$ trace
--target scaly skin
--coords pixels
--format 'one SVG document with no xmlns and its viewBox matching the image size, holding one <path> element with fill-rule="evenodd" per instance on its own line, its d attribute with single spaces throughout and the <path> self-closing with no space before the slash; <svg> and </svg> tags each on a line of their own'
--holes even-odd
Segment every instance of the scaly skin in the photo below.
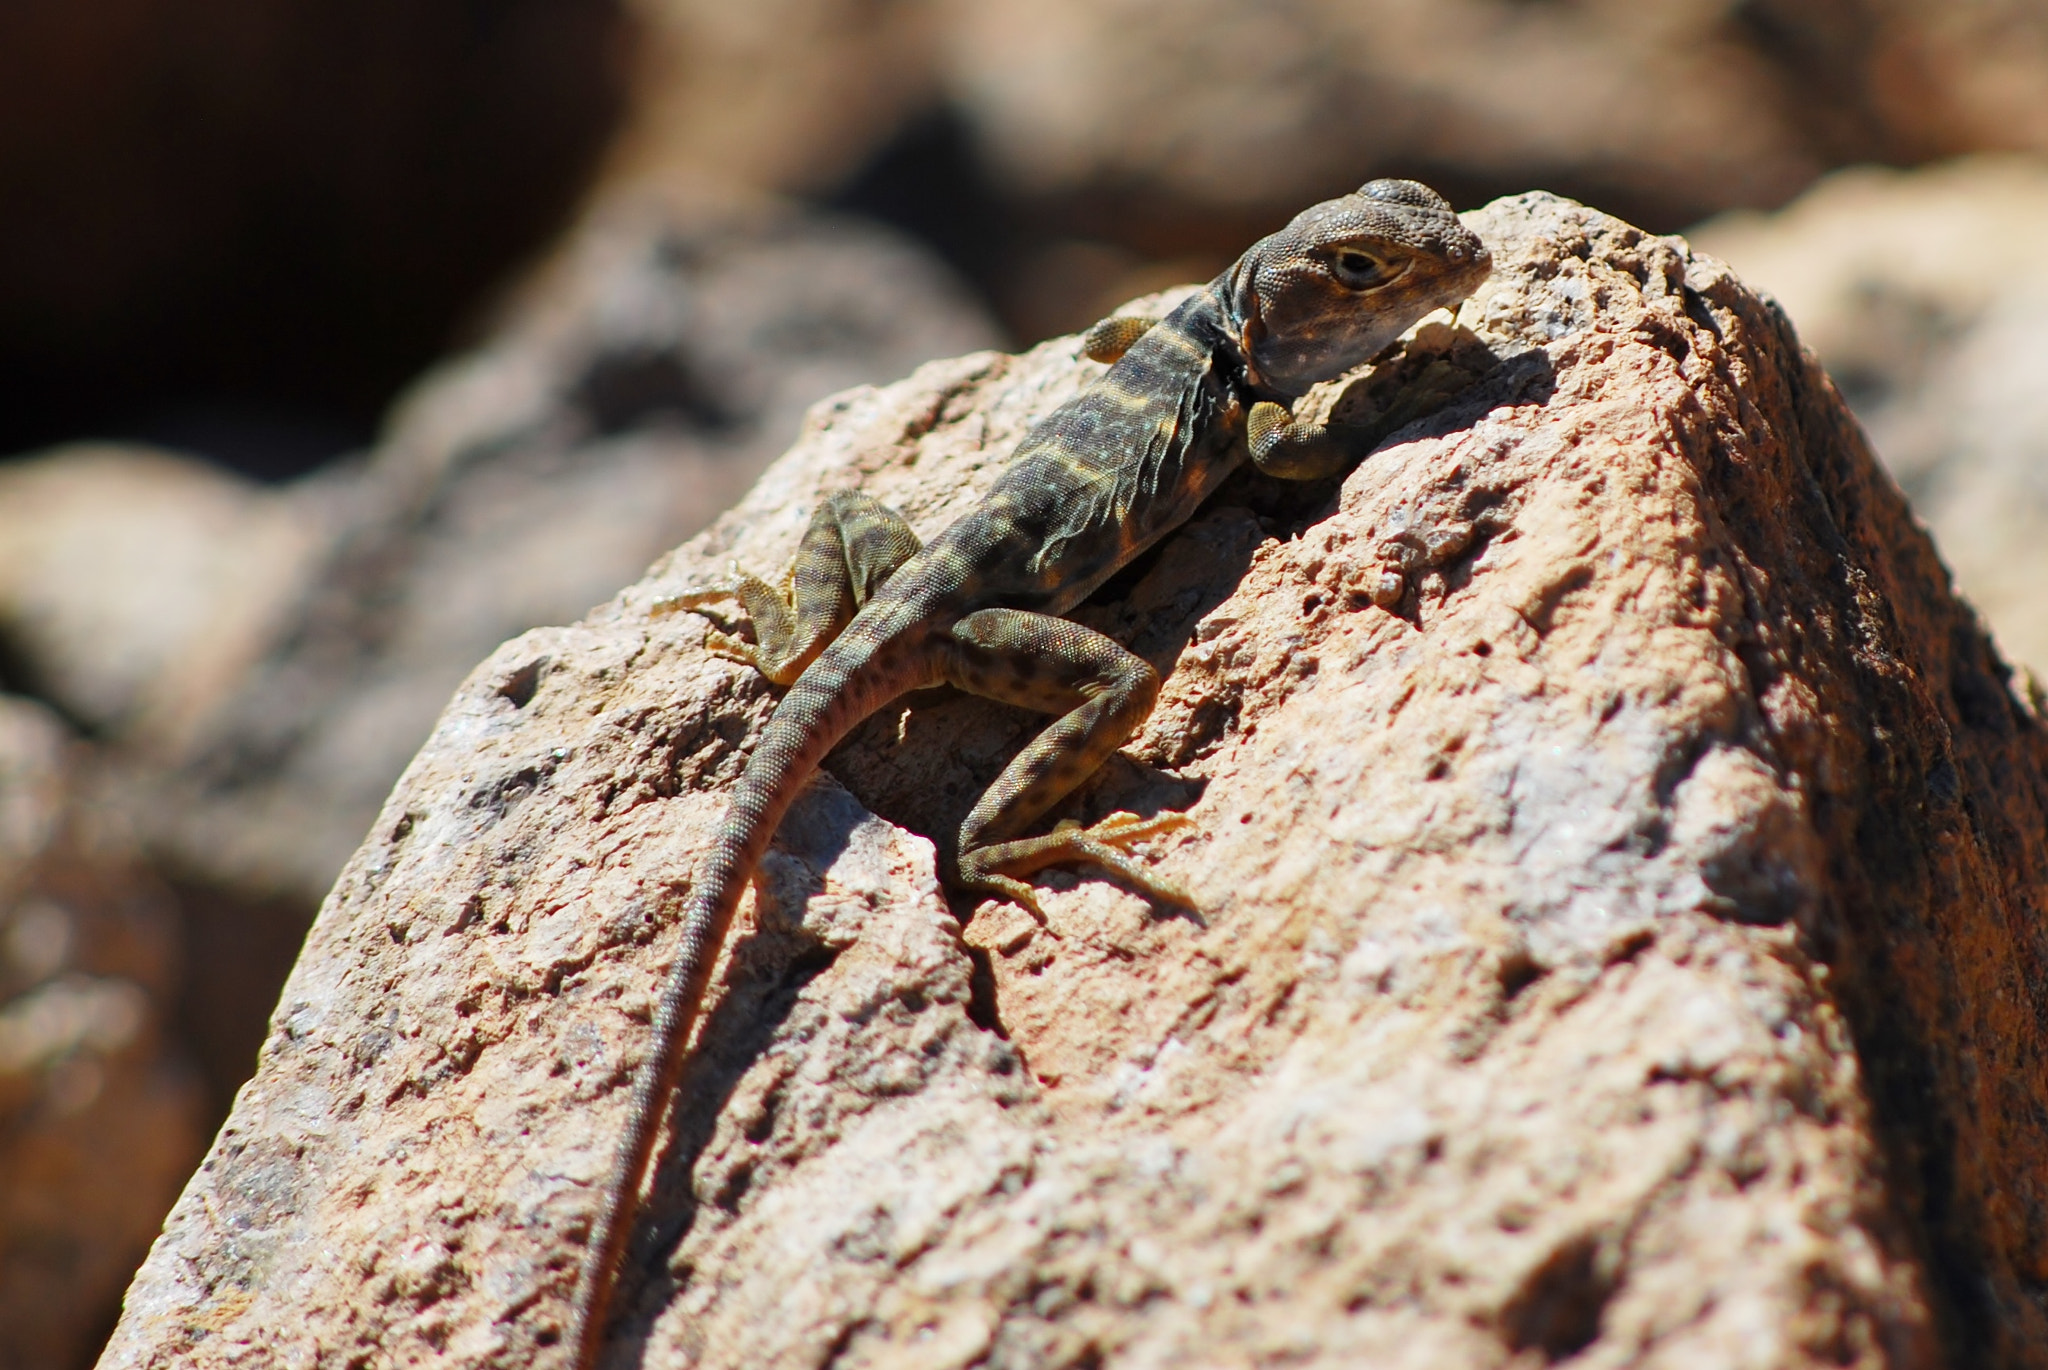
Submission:
<svg viewBox="0 0 2048 1370">
<path fill-rule="evenodd" d="M 959 830 L 953 882 L 1036 906 L 1025 874 L 1049 865 L 1082 862 L 1104 867 L 1159 898 L 1188 903 L 1180 889 L 1150 876 L 1125 848 L 1177 820 L 1117 814 L 1087 830 L 1069 822 L 1042 836 L 1021 835 L 1144 723 L 1161 684 L 1154 668 L 1107 637 L 1059 617 L 1183 521 L 1245 460 L 1282 479 L 1312 479 L 1339 472 L 1355 455 L 1337 432 L 1292 419 L 1286 403 L 1369 359 L 1425 314 L 1464 299 L 1490 272 L 1489 254 L 1435 193 L 1413 182 L 1382 180 L 1303 212 L 1160 322 L 1107 319 L 1088 335 L 1089 356 L 1115 363 L 1094 385 L 1033 428 L 981 504 L 922 548 L 898 515 L 862 494 L 833 495 L 812 518 L 784 595 L 751 575 L 664 602 L 671 609 L 737 595 L 755 623 L 757 645 L 713 633 L 711 649 L 749 662 L 787 689 L 749 760 L 684 911 L 681 941 L 654 1018 L 652 1047 L 635 1080 L 626 1129 L 582 1263 L 568 1344 L 577 1370 L 595 1367 L 638 1195 L 718 950 L 747 884 L 784 813 L 823 758 L 854 726 L 904 692 L 943 683 L 1059 717 L 1011 762 Z"/>
</svg>

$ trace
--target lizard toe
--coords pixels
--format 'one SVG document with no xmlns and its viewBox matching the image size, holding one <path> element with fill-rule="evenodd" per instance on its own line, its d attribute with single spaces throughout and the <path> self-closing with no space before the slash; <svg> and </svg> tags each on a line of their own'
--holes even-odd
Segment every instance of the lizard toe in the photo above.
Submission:
<svg viewBox="0 0 2048 1370">
<path fill-rule="evenodd" d="M 1042 925 L 1047 921 L 1038 899 L 1035 887 L 1025 881 L 988 870 L 974 869 L 970 862 L 963 862 L 959 873 L 958 886 L 963 889 L 989 895 L 997 899 L 1010 901 L 1021 907 Z"/>
<path fill-rule="evenodd" d="M 705 650 L 711 655 L 760 669 L 754 647 L 744 640 L 716 629 L 708 629 L 705 638 Z"/>
</svg>

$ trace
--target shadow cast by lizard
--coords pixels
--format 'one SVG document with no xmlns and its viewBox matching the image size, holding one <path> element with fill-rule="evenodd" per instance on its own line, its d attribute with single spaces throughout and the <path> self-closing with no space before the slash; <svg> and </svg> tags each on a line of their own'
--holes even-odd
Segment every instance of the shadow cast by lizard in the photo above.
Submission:
<svg viewBox="0 0 2048 1370">
<path fill-rule="evenodd" d="M 1348 472 L 1317 481 L 1281 481 L 1246 465 L 1228 479 L 1187 525 L 1122 569 L 1069 616 L 1114 638 L 1168 676 L 1204 619 L 1235 593 L 1259 548 L 1269 541 L 1294 539 L 1335 513 Z M 903 697 L 862 724 L 828 757 L 825 767 L 874 813 L 933 840 L 949 862 L 961 821 L 1005 765 L 1046 724 L 1044 717 L 944 686 Z M 1362 425 L 1361 463 L 1386 446 L 1466 430 L 1499 405 L 1544 401 L 1554 384 L 1554 368 L 1540 349 L 1499 358 L 1465 330 L 1438 329 L 1431 349 L 1417 356 L 1394 351 L 1335 402 L 1399 419 L 1399 427 Z M 1186 810 L 1199 801 L 1208 781 L 1179 764 L 1155 765 L 1119 752 L 1043 821 L 1042 827 L 1066 818 L 1088 825 L 1117 810 L 1145 815 Z M 1434 407 L 1420 409 L 1386 400 L 1419 375 L 1427 375 Z M 1192 761 L 1235 727 L 1234 712 L 1225 705 L 1207 728 L 1203 745 L 1178 751 Z M 1079 872 L 1045 871 L 1038 878 L 1050 889 L 1108 875 L 1085 867 Z M 955 913 L 966 923 L 982 899 L 955 897 Z M 1196 911 L 1155 904 L 1157 916 L 1187 915 L 1202 923 Z M 1484 548 L 1482 536 L 1460 560 L 1468 562 Z M 1500 501 L 1482 493 L 1475 497 L 1490 507 Z"/>
<path fill-rule="evenodd" d="M 855 831 L 872 817 L 832 779 L 822 775 L 800 797 L 785 820 L 777 844 L 755 879 L 755 914 L 748 931 L 733 944 L 731 967 L 698 1034 L 665 1126 L 665 1143 L 656 1156 L 652 1185 L 634 1223 L 621 1276 L 614 1337 L 606 1363 L 616 1366 L 640 1365 L 654 1320 L 689 1281 L 669 1268 L 670 1257 L 691 1231 L 706 1203 L 735 1210 L 751 1179 L 752 1169 L 734 1169 L 716 1193 L 700 1199 L 693 1184 L 699 1163 L 741 1081 L 771 1050 L 797 1010 L 804 990 L 830 969 L 860 931 L 809 919 L 812 898 L 827 891 L 827 875 L 851 844 Z M 764 1141 L 775 1124 L 775 1099 L 747 1129 L 750 1141 Z"/>
</svg>

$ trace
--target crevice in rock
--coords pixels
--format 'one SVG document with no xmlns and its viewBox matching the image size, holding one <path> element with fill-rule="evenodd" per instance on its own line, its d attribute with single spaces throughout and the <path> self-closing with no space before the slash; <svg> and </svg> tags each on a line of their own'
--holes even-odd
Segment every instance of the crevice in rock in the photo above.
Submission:
<svg viewBox="0 0 2048 1370">
<path fill-rule="evenodd" d="M 500 682 L 496 692 L 518 709 L 524 709 L 532 700 L 540 682 L 550 663 L 550 659 L 544 655 L 533 658 L 515 669 Z"/>
<path fill-rule="evenodd" d="M 1009 1032 L 1001 1018 L 997 1002 L 997 985 L 989 950 L 963 944 L 963 949 L 972 966 L 969 983 L 970 995 L 967 1007 L 967 1017 L 978 1027 L 1005 1041 L 1009 1040 Z"/>
<path fill-rule="evenodd" d="M 1601 1240 L 1586 1234 L 1561 1244 L 1532 1272 L 1501 1313 L 1502 1335 L 1515 1352 L 1535 1350 L 1550 1364 L 1570 1359 L 1598 1339 L 1603 1312 L 1619 1286 L 1615 1275 L 1606 1268 Z"/>
</svg>

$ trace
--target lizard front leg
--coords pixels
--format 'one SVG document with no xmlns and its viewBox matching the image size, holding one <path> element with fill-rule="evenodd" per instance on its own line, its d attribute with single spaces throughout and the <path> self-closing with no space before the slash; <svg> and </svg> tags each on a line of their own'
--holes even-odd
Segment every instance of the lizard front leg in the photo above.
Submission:
<svg viewBox="0 0 2048 1370">
<path fill-rule="evenodd" d="M 1297 420 L 1285 407 L 1270 401 L 1254 403 L 1246 419 L 1246 439 L 1252 461 L 1262 473 L 1282 479 L 1302 481 L 1319 479 L 1339 473 L 1359 457 L 1357 445 L 1348 440 L 1340 428 Z"/>
<path fill-rule="evenodd" d="M 714 585 L 661 598 L 652 607 L 657 613 L 691 608 L 720 599 L 739 598 L 755 628 L 755 645 L 714 629 L 707 637 L 707 647 L 712 653 L 748 663 L 777 685 L 788 686 L 844 628 L 853 615 L 898 568 L 920 549 L 918 540 L 902 517 L 871 496 L 853 490 L 831 494 L 813 515 L 786 579 L 785 591 L 735 567 L 729 578 Z"/>
<path fill-rule="evenodd" d="M 1179 886 L 1152 875 L 1125 850 L 1130 844 L 1188 820 L 1176 813 L 1148 820 L 1121 812 L 1085 829 L 1069 821 L 1043 837 L 1015 836 L 1094 772 L 1142 725 L 1156 700 L 1161 678 L 1149 664 L 1108 637 L 1067 620 L 1018 610 L 990 609 L 969 614 L 951 628 L 942 671 L 949 682 L 969 692 L 1060 717 L 1014 758 L 965 819 L 959 831 L 957 869 L 960 885 L 1005 896 L 1036 912 L 1034 891 L 1020 876 L 1051 865 L 1085 861 L 1106 868 L 1157 899 L 1189 906 L 1193 902 Z"/>
<path fill-rule="evenodd" d="M 1156 325 L 1156 320 L 1137 316 L 1113 315 L 1094 324 L 1083 337 L 1082 351 L 1089 359 L 1103 363 L 1113 363 L 1120 359 L 1136 341 Z"/>
</svg>

